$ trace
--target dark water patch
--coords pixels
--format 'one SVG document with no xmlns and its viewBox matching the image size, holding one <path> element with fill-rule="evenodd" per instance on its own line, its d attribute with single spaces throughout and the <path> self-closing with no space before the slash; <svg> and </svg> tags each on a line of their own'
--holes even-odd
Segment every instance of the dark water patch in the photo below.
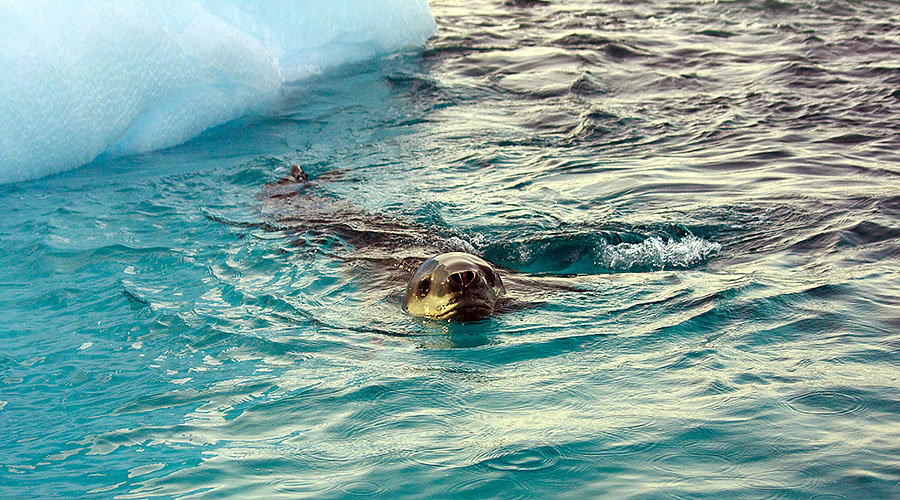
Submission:
<svg viewBox="0 0 900 500">
<path fill-rule="evenodd" d="M 622 60 L 636 58 L 643 55 L 639 49 L 620 43 L 609 43 L 603 47 L 603 52 L 608 56 L 614 60 Z"/>
<path fill-rule="evenodd" d="M 845 134 L 828 138 L 821 141 L 822 142 L 834 144 L 858 144 L 878 140 L 882 138 L 879 136 L 872 136 L 861 134 L 852 133 L 848 134 Z"/>
<path fill-rule="evenodd" d="M 576 31 L 557 38 L 551 41 L 552 44 L 579 49 L 586 49 L 595 50 L 599 47 L 602 47 L 613 42 L 613 40 L 597 33 L 586 31 Z"/>
<path fill-rule="evenodd" d="M 716 160 L 711 162 L 702 164 L 701 168 L 703 171 L 712 170 L 726 172 L 735 172 L 743 170 L 753 170 L 757 172 L 765 169 L 773 164 L 782 163 L 786 160 L 795 156 L 795 154 L 786 149 L 777 149 L 775 150 L 758 152 L 754 153 L 739 153 L 733 158 L 725 157 L 719 154 Z M 755 175 L 752 182 L 757 183 L 768 183 L 787 179 L 783 177 L 776 177 L 768 178 Z"/>
<path fill-rule="evenodd" d="M 853 247 L 886 241 L 892 241 L 900 238 L 900 228 L 891 227 L 887 227 L 877 223 L 868 221 L 862 221 L 840 232 L 841 237 L 839 245 Z"/>
<path fill-rule="evenodd" d="M 548 0 L 507 0 L 504 5 L 516 7 L 528 8 L 539 7 L 550 5 L 551 2 Z"/>
<path fill-rule="evenodd" d="M 149 300 L 145 299 L 138 294 L 129 290 L 128 288 L 124 288 L 123 293 L 127 299 L 133 303 L 139 309 L 152 306 Z"/>
<path fill-rule="evenodd" d="M 239 229 L 259 229 L 272 232 L 283 230 L 284 227 L 269 222 L 247 221 L 242 221 L 230 220 L 225 217 L 211 213 L 207 213 L 204 209 L 204 214 L 210 221 L 227 226 Z"/>
<path fill-rule="evenodd" d="M 397 73 L 383 76 L 384 81 L 394 89 L 399 91 L 408 93 L 419 99 L 430 97 L 433 98 L 441 98 L 445 90 L 435 78 L 419 73 Z"/>
<path fill-rule="evenodd" d="M 707 30 L 704 30 L 697 33 L 701 35 L 717 38 L 729 38 L 739 36 L 738 34 L 730 31 L 711 29 Z"/>
<path fill-rule="evenodd" d="M 841 226 L 845 221 L 838 221 L 834 224 L 829 223 L 824 227 L 816 229 L 812 234 L 805 238 L 791 244 L 792 251 L 799 252 L 831 252 L 842 248 L 849 249 L 870 246 L 875 249 L 874 259 L 887 258 L 891 255 L 890 249 L 883 248 L 883 244 L 897 240 L 900 236 L 900 230 L 874 222 L 864 220 L 857 222 L 851 227 Z"/>
<path fill-rule="evenodd" d="M 853 468 L 840 474 L 834 484 L 843 491 L 847 492 L 847 498 L 861 497 L 882 499 L 889 499 L 894 488 L 897 483 L 898 475 L 896 469 L 879 467 L 879 470 L 870 470 L 858 468 Z"/>
</svg>

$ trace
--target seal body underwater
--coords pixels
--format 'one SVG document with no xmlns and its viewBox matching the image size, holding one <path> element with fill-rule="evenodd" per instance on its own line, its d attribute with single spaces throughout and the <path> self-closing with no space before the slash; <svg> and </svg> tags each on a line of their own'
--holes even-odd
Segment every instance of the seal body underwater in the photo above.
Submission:
<svg viewBox="0 0 900 500">
<path fill-rule="evenodd" d="M 474 321 L 485 319 L 500 312 L 533 307 L 541 303 L 533 301 L 547 290 L 570 289 L 567 283 L 552 283 L 546 279 L 506 271 L 504 277 L 513 287 L 514 296 L 510 296 L 495 266 L 473 254 L 475 249 L 450 228 L 420 223 L 408 218 L 368 212 L 344 200 L 329 195 L 323 185 L 335 180 L 347 180 L 344 171 L 330 171 L 310 179 L 299 166 L 293 165 L 288 177 L 267 185 L 262 197 L 267 222 L 252 226 L 274 231 L 285 231 L 298 237 L 290 245 L 300 252 L 324 253 L 345 263 L 357 274 L 362 291 L 377 301 L 387 291 L 410 316 L 439 320 Z"/>
<path fill-rule="evenodd" d="M 432 257 L 422 263 L 408 282 L 402 308 L 410 315 L 432 319 L 464 321 L 474 321 L 486 318 L 493 314 L 499 301 L 506 291 L 501 278 L 491 264 L 476 256 L 465 252 L 449 252 Z"/>
</svg>

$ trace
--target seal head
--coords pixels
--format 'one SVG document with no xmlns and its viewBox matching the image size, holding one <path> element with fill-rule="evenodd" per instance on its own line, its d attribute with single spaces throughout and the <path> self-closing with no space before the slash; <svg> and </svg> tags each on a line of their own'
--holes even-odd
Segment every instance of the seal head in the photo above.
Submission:
<svg viewBox="0 0 900 500">
<path fill-rule="evenodd" d="M 427 260 L 418 269 L 408 283 L 403 308 L 409 315 L 435 319 L 443 319 L 461 321 L 475 321 L 491 316 L 498 301 L 506 291 L 499 275 L 488 262 L 474 255 L 461 252 L 452 252 L 438 255 Z"/>
</svg>

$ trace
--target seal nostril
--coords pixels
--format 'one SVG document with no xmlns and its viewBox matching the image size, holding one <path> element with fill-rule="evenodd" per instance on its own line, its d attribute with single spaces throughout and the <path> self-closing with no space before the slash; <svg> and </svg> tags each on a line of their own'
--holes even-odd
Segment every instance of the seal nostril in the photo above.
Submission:
<svg viewBox="0 0 900 500">
<path fill-rule="evenodd" d="M 448 276 L 448 280 L 455 285 L 464 288 L 469 286 L 476 280 L 477 274 L 473 271 L 463 271 L 452 274 Z"/>
</svg>

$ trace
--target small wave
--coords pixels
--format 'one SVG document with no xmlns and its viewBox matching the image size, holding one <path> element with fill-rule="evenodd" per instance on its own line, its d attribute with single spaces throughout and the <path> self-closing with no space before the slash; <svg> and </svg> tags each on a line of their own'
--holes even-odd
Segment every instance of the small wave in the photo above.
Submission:
<svg viewBox="0 0 900 500">
<path fill-rule="evenodd" d="M 596 265 L 614 270 L 624 271 L 631 270 L 659 270 L 673 268 L 692 268 L 706 261 L 718 253 L 721 249 L 721 244 L 705 240 L 696 236 L 690 235 L 680 240 L 666 239 L 656 236 L 648 238 L 639 243 L 622 243 L 613 245 L 603 242 L 597 250 L 594 261 Z"/>
<path fill-rule="evenodd" d="M 569 233 L 532 237 L 523 240 L 501 241 L 483 249 L 484 256 L 489 260 L 503 266 L 530 273 L 575 274 L 600 274 L 620 272 L 640 272 L 671 269 L 690 269 L 702 264 L 717 254 L 722 248 L 721 244 L 709 241 L 683 230 L 648 236 L 644 236 L 633 232 L 603 231 Z"/>
</svg>

